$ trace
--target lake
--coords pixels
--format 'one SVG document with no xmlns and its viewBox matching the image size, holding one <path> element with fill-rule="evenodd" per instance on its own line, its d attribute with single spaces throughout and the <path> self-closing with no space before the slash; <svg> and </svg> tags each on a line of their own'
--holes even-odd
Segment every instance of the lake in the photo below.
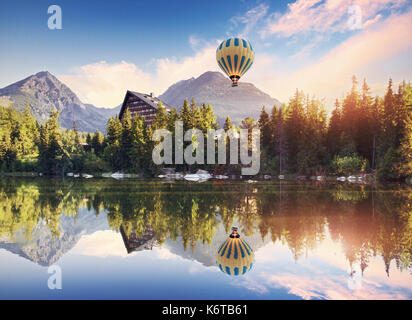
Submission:
<svg viewBox="0 0 412 320">
<path fill-rule="evenodd" d="M 92 179 L 4 178 L 0 180 L 0 299 L 412 299 L 412 187 L 405 185 L 368 185 L 345 183 L 258 181 L 254 183 L 243 181 L 212 181 L 193 183 L 184 181 Z M 233 226 L 238 228 L 240 238 L 228 238 Z M 227 240 L 234 245 L 226 245 L 225 253 L 221 254 Z"/>
</svg>

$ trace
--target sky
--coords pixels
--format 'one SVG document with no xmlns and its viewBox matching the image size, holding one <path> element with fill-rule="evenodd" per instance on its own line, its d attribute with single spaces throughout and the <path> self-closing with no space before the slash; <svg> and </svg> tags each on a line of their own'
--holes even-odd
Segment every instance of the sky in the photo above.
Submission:
<svg viewBox="0 0 412 320">
<path fill-rule="evenodd" d="M 122 102 L 126 90 L 160 94 L 176 82 L 198 76 L 207 71 L 220 71 L 216 63 L 216 46 L 228 37 L 237 36 L 248 39 L 253 45 L 255 52 L 255 63 L 240 81 L 250 82 L 260 89 L 283 102 L 287 102 L 297 88 L 310 95 L 325 99 L 328 109 L 332 109 L 334 98 L 340 98 L 351 88 L 351 76 L 356 75 L 360 82 L 365 77 L 373 94 L 383 94 L 390 76 L 395 83 L 412 80 L 412 36 L 412 0 L 307 0 L 285 1 L 190 1 L 186 0 L 164 1 L 97 1 L 57 0 L 52 2 L 40 0 L 0 0 L 0 88 L 38 72 L 48 70 L 73 90 L 84 103 L 90 103 L 100 107 L 115 107 Z M 62 12 L 62 29 L 48 29 L 48 21 L 53 13 L 47 13 L 50 5 L 59 5 Z"/>
</svg>

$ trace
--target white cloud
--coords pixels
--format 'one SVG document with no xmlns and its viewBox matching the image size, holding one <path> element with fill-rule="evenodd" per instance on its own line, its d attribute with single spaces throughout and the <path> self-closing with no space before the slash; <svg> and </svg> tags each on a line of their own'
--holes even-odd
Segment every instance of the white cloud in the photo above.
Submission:
<svg viewBox="0 0 412 320">
<path fill-rule="evenodd" d="M 236 282 L 232 282 L 234 286 L 244 288 L 250 291 L 252 291 L 262 295 L 268 293 L 268 289 L 266 284 L 266 280 L 261 281 L 263 277 L 263 279 L 266 278 L 260 275 L 257 277 L 253 277 L 247 274 L 248 275 L 244 275 L 240 278 L 236 279 Z"/>
<path fill-rule="evenodd" d="M 256 68 L 249 71 L 248 79 L 269 94 L 285 102 L 292 96 L 297 87 L 307 93 L 322 97 L 331 105 L 336 97 L 339 97 L 350 88 L 351 75 L 355 74 L 360 80 L 364 77 L 376 87 L 379 82 L 383 87 L 390 76 L 399 71 L 406 80 L 411 79 L 412 75 L 406 66 L 411 65 L 409 60 L 404 61 L 403 65 L 397 66 L 390 70 L 392 73 L 386 73 L 385 65 L 392 65 L 403 54 L 411 49 L 410 32 L 412 28 L 412 10 L 401 15 L 393 15 L 380 23 L 375 24 L 344 41 L 315 61 L 311 61 L 303 67 L 293 69 L 294 59 L 283 59 L 279 61 L 279 57 L 274 57 L 267 56 L 267 65 L 272 67 L 261 68 L 256 61 Z M 398 82 L 404 79 L 393 79 Z M 258 54 L 255 59 L 258 60 Z"/>
<path fill-rule="evenodd" d="M 228 34 L 228 36 L 233 36 L 232 31 L 238 27 L 239 25 L 243 25 L 243 30 L 239 32 L 236 36 L 243 37 L 247 37 L 251 31 L 266 15 L 269 7 L 265 4 L 261 4 L 247 11 L 244 15 L 232 17 L 230 21 L 232 24 L 232 28 Z"/>
<path fill-rule="evenodd" d="M 317 35 L 310 41 L 306 44 L 296 53 L 291 56 L 291 59 L 296 60 L 297 60 L 308 57 L 310 54 L 313 48 L 314 48 L 320 43 L 325 40 L 323 35 Z"/>
<path fill-rule="evenodd" d="M 295 263 L 287 244 L 280 242 L 270 243 L 259 249 L 255 254 L 255 267 L 245 277 L 237 279 L 235 286 L 239 286 L 261 294 L 267 294 L 273 289 L 285 288 L 291 294 L 298 296 L 304 299 L 407 299 L 410 294 L 411 281 L 409 280 L 407 272 L 400 272 L 392 262 L 389 279 L 386 274 L 384 262 L 380 256 L 371 257 L 363 276 L 358 278 L 355 274 L 354 279 L 358 281 L 359 287 L 350 287 L 351 282 L 350 271 L 355 270 L 360 274 L 360 262 L 352 263 L 352 270 L 346 256 L 344 247 L 341 242 L 336 242 L 331 238 L 329 229 L 325 227 L 325 237 L 314 248 L 309 250 L 305 258 L 301 258 Z"/>
<path fill-rule="evenodd" d="M 325 277 L 324 273 L 313 270 L 311 276 L 303 275 L 298 275 L 288 272 L 284 272 L 274 275 L 267 274 L 262 276 L 268 283 L 268 287 L 283 287 L 287 289 L 289 293 L 302 297 L 304 299 L 336 299 L 340 300 L 359 299 L 375 300 L 384 299 L 407 299 L 407 295 L 402 292 L 402 290 L 397 290 L 391 287 L 392 291 L 386 292 L 383 290 L 372 281 L 362 281 L 362 285 L 361 289 L 351 290 L 353 289 L 348 288 L 347 279 L 342 278 L 342 276 L 333 276 Z"/>
<path fill-rule="evenodd" d="M 264 38 L 272 34 L 276 34 L 285 37 L 289 37 L 296 34 L 308 32 L 312 32 L 329 33 L 347 31 L 347 22 L 350 17 L 348 13 L 348 8 L 353 5 L 359 6 L 361 10 L 361 17 L 363 21 L 373 21 L 373 19 L 378 19 L 376 14 L 382 10 L 392 9 L 402 6 L 407 0 L 360 0 L 356 1 L 338 0 L 299 0 L 288 5 L 288 9 L 286 13 L 282 15 L 277 12 L 271 14 L 267 20 L 267 24 L 260 32 L 261 37 Z M 368 26 L 372 23 L 366 23 L 364 27 Z"/>
<path fill-rule="evenodd" d="M 112 230 L 102 230 L 94 232 L 92 235 L 83 235 L 71 252 L 73 254 L 91 256 L 104 258 L 110 256 L 114 256 L 126 258 L 134 256 L 138 254 L 147 254 L 146 250 L 128 253 L 120 233 Z M 179 256 L 171 252 L 168 248 L 155 246 L 150 252 L 150 256 L 160 260 L 183 259 Z"/>
<path fill-rule="evenodd" d="M 411 79 L 412 75 L 409 61 L 404 61 L 403 66 L 398 58 L 411 48 L 410 33 L 412 26 L 412 11 L 401 14 L 392 14 L 386 18 L 377 12 L 383 8 L 395 7 L 394 1 L 378 0 L 372 3 L 368 0 L 358 1 L 370 19 L 364 19 L 364 28 L 330 50 L 316 60 L 310 60 L 310 51 L 330 36 L 319 33 L 310 37 L 313 41 L 302 41 L 298 32 L 320 28 L 323 22 L 326 27 L 339 20 L 339 16 L 346 14 L 347 6 L 343 5 L 341 0 L 320 2 L 314 0 L 310 2 L 298 1 L 290 5 L 290 12 L 273 21 L 275 32 L 293 35 L 288 44 L 301 49 L 289 56 L 279 56 L 276 51 L 257 50 L 254 65 L 240 81 L 253 82 L 258 88 L 283 102 L 287 102 L 297 88 L 303 90 L 308 94 L 324 98 L 330 107 L 337 96 L 341 97 L 350 87 L 351 76 L 355 74 L 361 80 L 364 76 L 370 84 L 374 94 L 381 94 L 389 76 L 394 76 L 394 82 Z M 195 51 L 193 55 L 179 59 L 170 57 L 154 60 L 152 71 L 144 71 L 136 64 L 124 61 L 116 63 L 109 63 L 102 61 L 74 68 L 71 74 L 57 76 L 78 94 L 82 101 L 101 107 L 114 107 L 121 103 L 127 89 L 160 95 L 171 85 L 178 81 L 198 76 L 207 71 L 219 71 L 215 58 L 215 51 L 218 40 L 207 41 L 192 34 L 188 42 Z M 246 25 L 244 31 L 256 25 L 256 17 L 262 18 L 267 12 L 267 7 L 262 5 L 248 12 L 242 17 L 232 18 L 235 23 Z M 309 25 L 293 24 L 294 20 L 306 14 L 305 20 Z M 325 12 L 334 11 L 332 16 L 325 16 Z M 323 9 L 317 18 L 314 14 Z"/>
<path fill-rule="evenodd" d="M 111 64 L 105 61 L 89 64 L 73 69 L 72 74 L 59 75 L 58 78 L 72 89 L 79 97 L 82 102 L 94 104 L 99 107 L 114 107 L 122 103 L 126 91 L 130 90 L 147 93 L 153 92 L 158 95 L 164 92 L 169 86 L 178 81 L 192 77 L 196 77 L 207 71 L 219 71 L 215 61 L 215 56 L 216 44 L 207 46 L 195 53 L 195 55 L 181 59 L 171 58 L 155 59 L 155 67 L 153 72 L 145 72 L 134 63 L 123 61 Z"/>
<path fill-rule="evenodd" d="M 205 48 L 210 47 L 216 47 L 219 43 L 220 45 L 221 40 L 218 40 L 210 42 L 196 35 L 193 34 L 189 36 L 189 41 L 188 39 L 189 44 L 193 51 L 197 52 L 201 51 Z"/>
<path fill-rule="evenodd" d="M 382 17 L 382 15 L 381 14 L 377 14 L 374 18 L 370 19 L 365 22 L 364 23 L 362 27 L 365 28 L 366 28 L 375 23 L 379 21 Z"/>
<path fill-rule="evenodd" d="M 154 252 L 156 257 L 161 260 L 179 259 L 183 259 L 182 258 L 175 254 L 171 252 L 168 248 L 162 247 L 157 247 L 159 248 L 154 248 L 153 252 Z"/>
<path fill-rule="evenodd" d="M 105 230 L 103 231 L 97 231 L 91 235 L 87 235 L 83 236 L 72 250 L 72 253 L 89 256 L 101 257 L 114 256 L 125 257 L 129 256 L 125 247 L 120 233 L 110 230 Z"/>
</svg>

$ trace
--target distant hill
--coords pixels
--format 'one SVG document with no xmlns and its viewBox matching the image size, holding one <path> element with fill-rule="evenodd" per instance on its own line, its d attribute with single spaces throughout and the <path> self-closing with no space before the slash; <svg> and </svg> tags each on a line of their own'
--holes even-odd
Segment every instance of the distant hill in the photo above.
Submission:
<svg viewBox="0 0 412 320">
<path fill-rule="evenodd" d="M 47 71 L 43 71 L 0 89 L 0 105 L 5 106 L 12 104 L 13 108 L 19 111 L 24 111 L 26 105 L 30 105 L 33 116 L 42 123 L 47 120 L 53 107 L 60 111 L 59 121 L 63 128 L 72 128 L 75 120 L 79 131 L 92 132 L 96 130 L 105 132 L 108 119 L 119 113 L 121 105 L 114 108 L 99 108 L 93 105 L 83 103 L 72 90 Z M 263 105 L 270 111 L 274 104 L 280 106 L 280 102 L 276 99 L 263 92 L 250 83 L 240 82 L 238 87 L 232 87 L 229 79 L 219 72 L 205 72 L 199 77 L 180 81 L 168 88 L 159 98 L 167 104 L 176 107 L 180 110 L 185 98 L 194 99 L 198 104 L 207 103 L 212 105 L 219 122 L 222 124 L 228 114 L 234 123 L 238 123 L 246 117 L 251 116 L 257 120 Z"/>
<path fill-rule="evenodd" d="M 50 229 L 43 220 L 39 221 L 33 230 L 30 236 L 30 240 L 27 240 L 27 235 L 24 229 L 15 230 L 13 237 L 7 236 L 0 237 L 0 248 L 6 250 L 38 264 L 42 266 L 49 266 L 55 263 L 75 246 L 82 236 L 92 234 L 97 231 L 102 230 L 108 230 L 106 214 L 101 214 L 97 216 L 86 208 L 80 209 L 76 218 L 69 216 L 61 215 L 59 218 L 60 222 L 59 227 L 60 233 L 60 237 L 54 237 Z"/>
<path fill-rule="evenodd" d="M 111 230 L 108 226 L 107 215 L 103 213 L 98 215 L 86 208 L 81 208 L 75 219 L 70 216 L 61 215 L 59 218 L 60 222 L 59 227 L 60 233 L 60 237 L 54 237 L 49 228 L 43 220 L 40 220 L 34 228 L 28 241 L 25 228 L 15 230 L 13 237 L 6 235 L 0 236 L 0 249 L 4 249 L 12 253 L 20 256 L 41 266 L 49 266 L 55 263 L 67 253 L 74 248 L 81 238 L 86 235 L 90 235 L 98 231 Z M 196 261 L 208 267 L 216 265 L 216 254 L 220 245 L 227 239 L 228 235 L 223 226 L 220 222 L 210 244 L 197 241 L 194 250 L 184 248 L 182 239 L 179 235 L 175 241 L 168 238 L 162 246 L 167 249 L 172 253 L 189 260 Z M 259 232 L 249 236 L 244 235 L 241 231 L 241 236 L 252 248 L 255 252 L 263 246 L 271 242 L 269 237 L 262 239 Z M 144 250 L 150 250 L 156 242 L 152 238 L 140 245 L 137 251 Z M 238 221 L 234 221 L 233 224 L 238 226 Z M 124 248 L 125 253 L 128 249 Z"/>
<path fill-rule="evenodd" d="M 112 116 L 119 112 L 120 106 L 113 109 L 98 108 L 92 105 L 82 103 L 73 91 L 49 72 L 45 71 L 27 77 L 27 78 L 0 89 L 0 105 L 7 106 L 12 103 L 14 109 L 20 111 L 24 111 L 26 105 L 30 105 L 32 114 L 38 121 L 43 122 L 48 118 L 53 107 L 60 111 L 59 121 L 63 128 L 73 128 L 73 121 L 76 121 L 77 126 L 80 131 L 94 132 L 97 129 L 104 132 L 106 128 L 107 120 Z"/>
<path fill-rule="evenodd" d="M 275 104 L 280 107 L 281 103 L 278 100 L 261 91 L 252 84 L 240 81 L 238 87 L 231 87 L 232 81 L 219 72 L 213 72 L 209 71 L 204 73 L 197 78 L 192 78 L 180 81 L 169 87 L 159 98 L 166 103 L 179 109 L 182 105 L 185 98 L 191 99 L 194 98 L 197 104 L 206 103 L 212 105 L 219 122 L 222 123 L 228 114 L 232 121 L 238 123 L 246 117 L 251 116 L 257 119 L 264 105 L 269 113 Z"/>
</svg>

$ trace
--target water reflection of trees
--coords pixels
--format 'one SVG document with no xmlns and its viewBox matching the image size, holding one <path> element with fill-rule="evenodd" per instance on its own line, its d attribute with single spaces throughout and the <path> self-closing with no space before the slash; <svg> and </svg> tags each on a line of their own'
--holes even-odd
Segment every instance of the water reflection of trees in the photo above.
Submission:
<svg viewBox="0 0 412 320">
<path fill-rule="evenodd" d="M 391 189 L 381 189 L 369 186 L 349 185 L 270 184 L 266 183 L 249 184 L 239 183 L 207 183 L 201 184 L 98 180 L 74 180 L 64 181 L 45 179 L 1 179 L 0 184 L 0 236 L 5 235 L 12 237 L 16 230 L 23 229 L 27 239 L 41 218 L 54 235 L 59 237 L 59 216 L 63 214 L 76 217 L 80 208 L 88 208 L 98 214 L 104 207 L 111 228 L 118 231 L 121 226 L 127 235 L 132 231 L 137 235 L 142 234 L 149 225 L 155 232 L 156 240 L 162 244 L 168 237 L 175 240 L 180 237 L 185 248 L 194 250 L 197 242 L 211 243 L 220 220 L 228 233 L 235 220 L 239 224 L 240 232 L 248 236 L 258 232 L 264 239 L 268 234 L 274 242 L 279 241 L 287 244 L 297 261 L 329 235 L 336 242 L 341 242 L 349 263 L 361 265 L 362 273 L 372 256 L 382 256 L 388 273 L 390 261 L 394 260 L 398 268 L 411 270 L 412 252 L 412 192 L 409 186 L 397 186 Z"/>
</svg>

